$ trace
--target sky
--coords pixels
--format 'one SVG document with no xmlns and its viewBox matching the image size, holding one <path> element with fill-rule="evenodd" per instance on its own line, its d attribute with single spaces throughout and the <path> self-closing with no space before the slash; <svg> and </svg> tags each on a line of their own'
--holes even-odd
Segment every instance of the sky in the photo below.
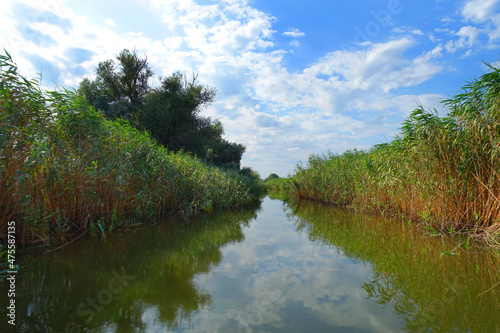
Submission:
<svg viewBox="0 0 500 333">
<path fill-rule="evenodd" d="M 0 13 L 0 47 L 8 51 L 24 75 L 35 78 L 41 73 L 43 87 L 54 91 L 57 87 L 76 88 L 84 77 L 93 78 L 98 62 L 114 58 L 123 49 L 135 49 L 140 56 L 146 56 L 156 78 L 180 72 L 186 74 L 199 73 L 197 83 L 217 89 L 216 101 L 201 114 L 222 121 L 227 139 L 247 146 L 241 165 L 253 168 L 264 178 L 272 172 L 284 177 L 292 173 L 299 162 L 306 163 L 310 154 L 341 153 L 349 149 L 368 149 L 375 144 L 388 142 L 398 134 L 402 121 L 419 105 L 446 114 L 440 101 L 460 92 L 462 86 L 487 71 L 485 63 L 496 64 L 500 55 L 500 0 L 328 0 L 109 0 L 66 1 L 62 0 L 6 0 Z M 150 85 L 159 84 L 157 78 Z"/>
</svg>

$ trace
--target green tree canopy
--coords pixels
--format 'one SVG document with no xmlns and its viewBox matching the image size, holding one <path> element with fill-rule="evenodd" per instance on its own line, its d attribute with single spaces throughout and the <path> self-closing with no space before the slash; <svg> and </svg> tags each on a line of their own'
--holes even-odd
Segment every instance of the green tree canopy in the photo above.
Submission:
<svg viewBox="0 0 500 333">
<path fill-rule="evenodd" d="M 272 179 L 276 179 L 280 178 L 277 174 L 273 173 L 272 173 L 265 179 L 265 183 L 266 182 Z"/>
<path fill-rule="evenodd" d="M 223 133 L 222 125 L 218 122 L 214 122 L 209 118 L 199 116 L 200 111 L 212 103 L 215 97 L 215 90 L 196 84 L 196 75 L 189 83 L 181 73 L 175 73 L 163 80 L 159 88 L 151 89 L 144 99 L 144 103 L 138 115 L 138 123 L 141 128 L 148 130 L 158 143 L 175 151 L 183 149 L 191 152 L 203 159 L 206 155 L 206 145 L 214 144 L 219 139 Z"/>
<path fill-rule="evenodd" d="M 142 104 L 143 99 L 150 88 L 148 83 L 149 79 L 153 76 L 153 72 L 149 66 L 146 58 L 140 58 L 135 50 L 131 51 L 125 49 L 116 56 L 116 62 L 112 60 L 107 60 L 99 63 L 96 70 L 96 79 L 92 81 L 86 78 L 80 83 L 79 89 L 79 93 L 84 96 L 90 104 L 103 111 L 110 118 L 117 117 L 130 118 L 138 109 Z"/>
</svg>

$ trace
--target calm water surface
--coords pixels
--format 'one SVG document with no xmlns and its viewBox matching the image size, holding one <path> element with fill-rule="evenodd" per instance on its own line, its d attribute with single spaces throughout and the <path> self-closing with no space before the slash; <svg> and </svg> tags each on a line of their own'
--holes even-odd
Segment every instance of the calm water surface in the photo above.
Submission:
<svg viewBox="0 0 500 333">
<path fill-rule="evenodd" d="M 141 230 L 114 235 L 105 241 L 87 240 L 78 241 L 45 256 L 25 256 L 24 261 L 27 266 L 17 275 L 16 312 L 17 325 L 15 332 L 380 332 L 423 331 L 500 332 L 500 262 L 498 254 L 482 249 L 464 250 L 455 243 L 427 235 L 409 225 L 373 216 L 303 202 L 294 206 L 267 197 L 259 207 L 215 215 L 170 221 Z M 3 318 L 0 323 L 0 332 L 12 331 Z M 1 317 L 5 318 L 6 297 L 2 297 Z M 4 280 L 0 285 L 2 295 L 6 295 L 6 284 Z"/>
</svg>

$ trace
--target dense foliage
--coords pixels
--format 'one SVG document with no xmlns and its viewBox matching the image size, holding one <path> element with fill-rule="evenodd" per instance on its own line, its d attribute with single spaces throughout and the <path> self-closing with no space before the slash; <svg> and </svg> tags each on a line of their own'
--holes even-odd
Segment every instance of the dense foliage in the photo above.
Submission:
<svg viewBox="0 0 500 333">
<path fill-rule="evenodd" d="M 89 103 L 102 112 L 110 119 L 122 118 L 127 119 L 138 129 L 148 131 L 156 142 L 173 151 L 182 151 L 189 152 L 210 164 L 226 168 L 239 169 L 242 156 L 245 150 L 244 145 L 228 142 L 224 137 L 223 125 L 219 121 L 200 116 L 200 111 L 208 106 L 214 101 L 216 93 L 215 89 L 205 87 L 196 83 L 197 75 L 193 75 L 192 80 L 188 81 L 185 75 L 177 73 L 162 79 L 160 87 L 152 88 L 148 85 L 148 81 L 153 75 L 146 58 L 141 59 L 135 51 L 123 50 L 117 57 L 116 62 L 109 60 L 100 62 L 96 70 L 96 77 L 93 81 L 87 78 L 80 83 L 79 92 Z"/>
<path fill-rule="evenodd" d="M 89 229 L 93 233 L 104 233 L 116 228 L 145 221 L 163 213 L 187 213 L 249 203 L 252 199 L 249 176 L 227 171 L 204 163 L 199 159 L 182 152 L 175 153 L 158 145 L 148 134 L 141 132 L 123 120 L 117 121 L 109 120 L 100 112 L 89 106 L 83 98 L 71 91 L 49 92 L 41 90 L 38 80 L 28 80 L 20 75 L 9 54 L 0 56 L 0 230 L 2 235 L 6 235 L 7 221 L 16 221 L 16 234 L 23 243 L 51 243 L 63 239 L 69 234 L 81 233 Z"/>
<path fill-rule="evenodd" d="M 294 187 L 294 185 L 291 179 L 292 178 L 278 178 L 280 177 L 275 178 L 270 176 L 265 180 L 264 184 L 267 190 L 272 191 L 284 191 L 288 192 L 293 191 Z"/>
<path fill-rule="evenodd" d="M 492 67 L 490 72 L 465 86 L 462 93 L 444 102 L 451 110 L 445 117 L 439 117 L 436 112 L 429 112 L 420 107 L 415 110 L 404 123 L 401 136 L 389 143 L 376 146 L 368 152 L 353 150 L 340 155 L 330 154 L 321 156 L 311 155 L 306 166 L 299 165 L 293 178 L 298 187 L 292 189 L 296 196 L 342 205 L 393 213 L 424 222 L 434 229 L 451 233 L 458 231 L 482 237 L 492 244 L 500 245 L 500 69 Z"/>
</svg>

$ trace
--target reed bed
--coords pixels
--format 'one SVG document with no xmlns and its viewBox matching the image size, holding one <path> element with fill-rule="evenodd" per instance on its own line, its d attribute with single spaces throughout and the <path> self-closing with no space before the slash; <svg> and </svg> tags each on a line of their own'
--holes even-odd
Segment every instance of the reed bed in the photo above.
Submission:
<svg viewBox="0 0 500 333">
<path fill-rule="evenodd" d="M 311 155 L 306 165 L 298 165 L 292 180 L 298 186 L 292 190 L 294 196 L 316 200 L 326 203 L 380 211 L 421 222 L 438 232 L 455 233 L 465 233 L 475 238 L 480 238 L 493 246 L 500 247 L 500 75 L 500 68 L 490 67 L 490 71 L 472 82 L 465 85 L 461 93 L 443 102 L 449 109 L 449 113 L 441 118 L 435 110 L 427 111 L 422 106 L 413 111 L 403 124 L 400 136 L 389 143 L 378 145 L 367 151 L 353 150 L 340 154 Z"/>
<path fill-rule="evenodd" d="M 41 89 L 39 80 L 29 80 L 20 75 L 10 55 L 0 55 L 0 225 L 1 235 L 6 235 L 7 221 L 16 221 L 16 230 L 20 245 L 51 244 L 65 240 L 68 235 L 81 233 L 88 230 L 93 234 L 103 234 L 116 228 L 144 222 L 156 218 L 159 214 L 192 213 L 250 203 L 253 198 L 244 182 L 249 182 L 246 178 L 207 165 L 186 153 L 173 153 L 160 146 L 146 133 L 140 132 L 125 122 L 107 120 L 72 91 L 47 92 Z"/>
</svg>

